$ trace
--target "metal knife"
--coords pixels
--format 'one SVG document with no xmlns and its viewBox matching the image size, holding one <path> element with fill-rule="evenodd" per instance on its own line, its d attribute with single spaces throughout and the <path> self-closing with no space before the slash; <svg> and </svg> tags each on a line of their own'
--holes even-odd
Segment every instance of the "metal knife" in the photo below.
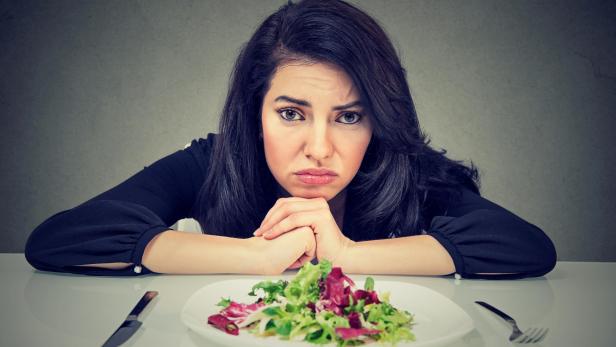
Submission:
<svg viewBox="0 0 616 347">
<path fill-rule="evenodd" d="M 122 324 L 107 340 L 102 347 L 112 347 L 119 346 L 128 340 L 139 328 L 143 324 L 138 319 L 139 314 L 143 311 L 150 301 L 158 295 L 158 291 L 147 291 L 132 310 Z"/>
</svg>

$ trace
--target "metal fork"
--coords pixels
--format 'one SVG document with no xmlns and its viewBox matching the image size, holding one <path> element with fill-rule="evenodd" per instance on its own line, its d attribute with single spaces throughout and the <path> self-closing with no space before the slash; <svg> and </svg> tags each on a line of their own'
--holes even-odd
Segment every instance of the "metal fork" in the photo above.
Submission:
<svg viewBox="0 0 616 347">
<path fill-rule="evenodd" d="M 512 328 L 512 333 L 509 338 L 510 342 L 521 343 L 537 343 L 543 340 L 548 333 L 549 329 L 545 328 L 530 328 L 523 333 L 519 328 L 515 320 L 510 316 L 489 304 L 485 302 L 481 301 L 474 301 L 478 304 L 491 311 L 496 314 L 507 322 Z"/>
</svg>

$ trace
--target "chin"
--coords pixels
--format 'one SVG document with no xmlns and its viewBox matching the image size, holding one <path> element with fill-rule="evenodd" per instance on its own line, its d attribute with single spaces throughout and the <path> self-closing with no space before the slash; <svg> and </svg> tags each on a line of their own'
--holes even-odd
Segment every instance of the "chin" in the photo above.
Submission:
<svg viewBox="0 0 616 347">
<path fill-rule="evenodd" d="M 292 192 L 291 195 L 295 197 L 299 197 L 308 199 L 317 198 L 323 198 L 327 200 L 328 201 L 332 199 L 332 198 L 336 196 L 336 194 L 331 192 L 327 192 L 325 189 L 299 189 Z"/>
</svg>

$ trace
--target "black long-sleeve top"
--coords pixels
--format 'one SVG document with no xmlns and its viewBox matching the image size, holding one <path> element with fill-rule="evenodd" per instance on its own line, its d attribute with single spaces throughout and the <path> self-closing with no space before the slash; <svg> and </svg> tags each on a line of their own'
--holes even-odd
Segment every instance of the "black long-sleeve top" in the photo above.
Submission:
<svg viewBox="0 0 616 347">
<path fill-rule="evenodd" d="M 48 218 L 32 232 L 26 244 L 25 255 L 31 265 L 39 270 L 98 275 L 124 276 L 152 273 L 140 263 L 146 246 L 152 238 L 183 218 L 196 218 L 197 207 L 195 202 L 208 170 L 210 154 L 216 135 L 211 133 L 206 139 L 193 140 L 190 146 L 158 160 L 115 187 L 71 209 L 60 212 Z M 556 252 L 552 242 L 542 230 L 494 203 L 470 191 L 465 189 L 461 199 L 454 202 L 444 203 L 429 210 L 435 211 L 426 233 L 440 242 L 452 257 L 457 273 L 466 278 L 516 278 L 540 276 L 552 270 L 556 261 Z M 117 270 L 78 266 L 84 264 L 109 263 L 114 262 L 134 263 L 133 267 Z M 487 273 L 498 273 L 506 275 L 480 275 Z"/>
</svg>

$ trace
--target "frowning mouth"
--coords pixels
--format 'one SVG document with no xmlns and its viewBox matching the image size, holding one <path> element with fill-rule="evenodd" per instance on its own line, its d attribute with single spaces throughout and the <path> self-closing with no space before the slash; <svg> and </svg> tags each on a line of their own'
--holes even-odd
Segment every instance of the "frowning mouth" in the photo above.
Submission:
<svg viewBox="0 0 616 347">
<path fill-rule="evenodd" d="M 338 175 L 336 172 L 325 168 L 311 168 L 307 169 L 301 170 L 295 173 L 300 181 L 306 184 L 315 185 L 321 185 L 330 183 L 335 180 Z"/>
</svg>

